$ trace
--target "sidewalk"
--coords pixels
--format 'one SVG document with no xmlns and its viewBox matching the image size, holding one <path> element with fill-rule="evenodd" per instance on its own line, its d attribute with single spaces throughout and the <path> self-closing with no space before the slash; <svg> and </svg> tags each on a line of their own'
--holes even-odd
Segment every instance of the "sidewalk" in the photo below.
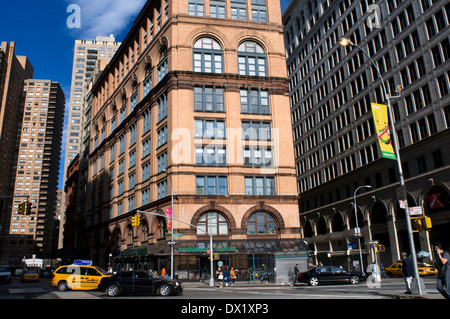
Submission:
<svg viewBox="0 0 450 319">
<path fill-rule="evenodd" d="M 223 285 L 223 289 L 229 289 L 235 287 L 274 287 L 293 287 L 288 284 L 274 283 L 270 283 L 266 281 L 237 281 L 233 284 L 228 286 Z M 427 290 L 423 295 L 411 294 L 411 295 L 400 293 L 392 293 L 392 298 L 395 299 L 423 299 L 421 300 L 430 299 L 444 299 L 442 295 L 438 291 L 434 290 Z M 211 288 L 208 281 L 203 282 L 183 282 L 183 288 Z M 214 285 L 215 288 L 219 288 L 219 283 L 216 281 Z"/>
</svg>

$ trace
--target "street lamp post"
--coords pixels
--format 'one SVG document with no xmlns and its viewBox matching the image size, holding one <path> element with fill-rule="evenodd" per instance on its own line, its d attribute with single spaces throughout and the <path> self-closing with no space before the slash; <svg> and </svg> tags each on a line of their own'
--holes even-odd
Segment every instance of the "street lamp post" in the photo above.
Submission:
<svg viewBox="0 0 450 319">
<path fill-rule="evenodd" d="M 390 133 L 393 138 L 393 147 L 396 157 L 400 181 L 400 185 L 403 190 L 406 190 L 402 167 L 401 162 L 400 154 L 398 144 L 398 139 L 393 120 L 394 119 L 393 114 L 390 103 L 390 97 L 387 92 L 383 77 L 377 65 L 366 51 L 346 38 L 342 38 L 339 42 L 342 46 L 346 47 L 349 45 L 352 47 L 356 47 L 364 53 L 375 68 L 379 77 L 380 77 L 385 98 L 387 102 L 387 109 L 389 113 L 389 123 Z M 417 286 L 419 295 L 422 295 L 422 291 L 420 283 L 420 279 L 418 270 L 417 259 L 415 249 L 412 229 L 407 198 L 404 199 L 405 204 L 406 222 L 413 265 L 414 270 L 414 274 L 417 281 Z"/>
<path fill-rule="evenodd" d="M 173 183 L 171 175 L 169 174 L 168 173 L 166 169 L 163 169 L 162 172 L 165 172 L 170 179 L 171 185 L 171 230 L 171 243 L 175 242 L 174 241 L 173 228 L 173 216 L 174 212 L 173 207 L 174 207 L 173 190 Z M 174 255 L 173 244 L 171 244 L 171 279 L 175 278 L 174 277 Z"/>
<path fill-rule="evenodd" d="M 372 187 L 369 185 L 364 185 L 356 188 L 356 189 L 354 192 L 354 197 L 353 195 L 354 203 L 353 201 L 354 206 L 354 210 L 356 223 L 356 228 L 358 231 L 358 243 L 359 247 L 360 265 L 362 273 L 363 274 L 365 274 L 364 270 L 362 254 L 361 245 L 361 232 L 359 228 L 358 221 L 357 211 L 356 200 L 356 195 L 357 191 L 361 188 L 366 188 L 370 189 Z"/>
</svg>

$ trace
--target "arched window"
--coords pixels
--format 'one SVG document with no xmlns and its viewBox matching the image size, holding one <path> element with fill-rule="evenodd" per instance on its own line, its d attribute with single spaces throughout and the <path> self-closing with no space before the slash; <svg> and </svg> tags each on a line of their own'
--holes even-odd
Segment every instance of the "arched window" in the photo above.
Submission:
<svg viewBox="0 0 450 319">
<path fill-rule="evenodd" d="M 197 231 L 197 235 L 205 235 L 205 232 L 209 233 L 211 231 L 212 235 L 228 235 L 228 224 L 227 220 L 223 215 L 218 212 L 212 211 L 214 212 L 208 212 L 200 216 L 197 226 L 198 227 Z"/>
<path fill-rule="evenodd" d="M 158 218 L 157 235 L 157 239 L 161 239 L 165 238 L 165 224 L 162 218 Z"/>
<path fill-rule="evenodd" d="M 167 49 L 168 48 L 164 47 L 161 52 L 161 57 L 160 61 L 157 66 L 157 82 L 159 83 L 164 77 L 168 72 L 167 53 Z"/>
<path fill-rule="evenodd" d="M 141 240 L 142 241 L 146 241 L 148 240 L 149 232 L 148 224 L 145 221 L 142 225 Z"/>
<path fill-rule="evenodd" d="M 322 215 L 319 220 L 317 226 L 317 231 L 318 235 L 323 235 L 328 233 L 328 229 L 326 221 L 324 217 Z"/>
<path fill-rule="evenodd" d="M 194 72 L 217 73 L 223 73 L 223 53 L 221 48 L 218 42 L 213 39 L 209 38 L 200 38 L 194 45 L 193 52 L 193 56 Z"/>
<path fill-rule="evenodd" d="M 241 44 L 238 49 L 238 71 L 240 75 L 259 76 L 266 76 L 267 74 L 266 55 L 263 49 L 260 45 L 255 42 L 251 41 L 246 41 Z"/>
<path fill-rule="evenodd" d="M 257 212 L 252 214 L 248 220 L 247 229 L 247 235 L 266 235 L 277 234 L 277 225 L 276 221 L 273 216 L 265 212 Z"/>
<path fill-rule="evenodd" d="M 133 244 L 133 231 L 132 227 L 128 227 L 127 242 L 129 244 Z"/>
</svg>

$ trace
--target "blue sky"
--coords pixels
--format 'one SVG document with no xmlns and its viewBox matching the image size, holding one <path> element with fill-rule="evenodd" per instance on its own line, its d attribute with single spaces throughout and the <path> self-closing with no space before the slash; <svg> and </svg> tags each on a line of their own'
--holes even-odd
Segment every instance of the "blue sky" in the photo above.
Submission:
<svg viewBox="0 0 450 319">
<path fill-rule="evenodd" d="M 34 68 L 34 79 L 47 79 L 59 82 L 67 98 L 65 120 L 67 120 L 68 104 L 70 93 L 71 78 L 74 44 L 75 39 L 95 40 L 95 36 L 99 35 L 106 36 L 113 33 L 119 43 L 124 39 L 135 18 L 147 0 L 47 0 L 43 1 L 21 0 L 3 1 L 0 6 L 2 14 L 0 20 L 0 42 L 16 42 L 16 55 L 24 55 L 28 57 Z M 67 12 L 68 6 L 75 3 L 81 10 L 81 28 L 68 28 L 67 21 L 72 12 Z M 61 162 L 59 188 L 63 188 L 62 173 L 64 160 L 65 136 L 63 136 L 63 144 L 61 154 Z M 281 8 L 283 12 L 290 0 L 280 0 Z"/>
</svg>

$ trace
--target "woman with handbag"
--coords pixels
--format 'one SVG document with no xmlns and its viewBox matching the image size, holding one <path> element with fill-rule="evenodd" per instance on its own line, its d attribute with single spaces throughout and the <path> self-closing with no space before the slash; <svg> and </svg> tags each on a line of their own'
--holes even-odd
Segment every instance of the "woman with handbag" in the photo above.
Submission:
<svg viewBox="0 0 450 319">
<path fill-rule="evenodd" d="M 218 271 L 217 269 L 216 273 L 219 283 L 221 289 L 223 286 L 223 273 L 220 266 L 219 268 L 218 266 Z"/>
</svg>

